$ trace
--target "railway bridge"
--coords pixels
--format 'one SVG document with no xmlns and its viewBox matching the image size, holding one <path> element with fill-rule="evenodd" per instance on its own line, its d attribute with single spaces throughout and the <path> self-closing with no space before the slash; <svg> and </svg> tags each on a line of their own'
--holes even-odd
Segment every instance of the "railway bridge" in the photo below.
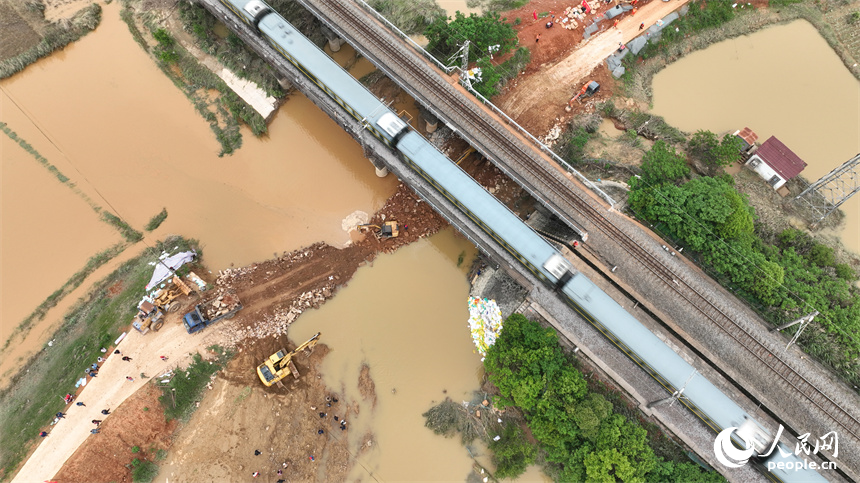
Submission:
<svg viewBox="0 0 860 483">
<path fill-rule="evenodd" d="M 612 201 L 582 177 L 561 167 L 548 151 L 529 135 L 515 129 L 500 114 L 479 103 L 448 74 L 414 46 L 408 45 L 368 11 L 350 0 L 297 0 L 431 111 L 517 182 L 564 222 L 589 233 L 588 250 L 597 258 L 619 268 L 608 276 L 666 324 L 669 330 L 654 324 L 653 329 L 691 359 L 703 356 L 695 365 L 712 380 L 726 377 L 725 390 L 736 399 L 752 398 L 741 404 L 753 415 L 759 414 L 756 405 L 766 407 L 777 420 L 762 415 L 760 421 L 774 423 L 768 429 L 775 434 L 778 420 L 794 435 L 810 433 L 812 438 L 837 430 L 842 448 L 836 461 L 850 479 L 860 480 L 860 407 L 857 395 L 794 347 L 784 351 L 786 339 L 769 333 L 766 325 L 756 314 L 682 258 L 669 256 L 654 234 L 611 208 Z M 532 308 L 555 324 L 560 331 L 597 359 L 613 360 L 603 368 L 618 379 L 621 385 L 643 402 L 656 400 L 666 394 L 625 359 L 609 352 L 619 352 L 571 312 L 502 251 L 453 206 L 448 205 L 355 121 L 345 114 L 316 86 L 304 80 L 301 74 L 215 0 L 198 0 L 221 19 L 363 145 L 368 156 L 387 166 L 484 250 L 506 265 L 531 292 Z M 712 453 L 713 436 L 697 420 L 677 407 L 647 409 L 707 459 Z M 750 475 L 733 474 L 732 479 L 747 480 Z M 795 440 L 783 439 L 793 449 Z"/>
</svg>

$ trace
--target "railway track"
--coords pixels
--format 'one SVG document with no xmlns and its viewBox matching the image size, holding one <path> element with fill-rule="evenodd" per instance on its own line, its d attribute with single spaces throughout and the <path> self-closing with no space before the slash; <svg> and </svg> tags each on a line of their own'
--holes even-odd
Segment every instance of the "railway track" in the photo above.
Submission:
<svg viewBox="0 0 860 483">
<path fill-rule="evenodd" d="M 458 99 L 446 81 L 417 57 L 391 44 L 391 38 L 380 32 L 379 26 L 362 12 L 340 0 L 323 0 L 338 22 L 355 28 L 364 39 L 363 45 L 371 45 L 382 52 L 391 61 L 407 68 L 411 75 L 410 80 L 428 97 L 436 98 L 437 106 L 446 112 L 459 114 L 465 121 L 461 126 L 471 125 L 503 152 L 494 151 L 521 172 L 526 172 L 540 183 L 542 192 L 548 189 L 569 208 L 574 210 L 589 220 L 658 280 L 717 326 L 778 378 L 786 389 L 794 390 L 856 440 L 860 439 L 860 421 L 843 408 L 787 362 L 754 337 L 728 314 L 728 310 L 707 298 L 618 226 L 593 204 L 594 200 L 570 189 L 555 169 L 531 152 L 507 129 L 500 130 L 486 119 L 487 114 L 470 99 Z"/>
</svg>

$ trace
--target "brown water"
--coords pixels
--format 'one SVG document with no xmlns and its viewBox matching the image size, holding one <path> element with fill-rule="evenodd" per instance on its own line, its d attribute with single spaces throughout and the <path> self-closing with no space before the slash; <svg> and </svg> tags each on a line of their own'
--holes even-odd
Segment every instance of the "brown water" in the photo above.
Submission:
<svg viewBox="0 0 860 483">
<path fill-rule="evenodd" d="M 458 10 L 467 16 L 471 13 L 481 14 L 481 10 L 478 8 L 469 8 L 466 4 L 466 0 L 436 0 L 436 3 L 447 12 L 448 16 L 453 18 Z"/>
<path fill-rule="evenodd" d="M 424 426 L 423 413 L 447 396 L 455 401 L 470 400 L 472 392 L 478 389 L 481 367 L 480 357 L 474 350 L 468 327 L 468 287 L 465 274 L 476 248 L 449 229 L 439 234 L 378 258 L 373 265 L 359 270 L 349 284 L 319 310 L 307 312 L 291 327 L 289 335 L 292 340 L 305 340 L 318 331 L 322 332 L 322 341 L 333 350 L 325 358 L 322 369 L 327 386 L 342 389 L 351 404 L 358 400 L 361 414 L 348 418 L 351 451 L 355 452 L 361 436 L 368 431 L 373 433 L 373 445 L 359 460 L 348 480 L 370 481 L 369 471 L 380 481 L 463 481 L 470 470 L 471 459 L 459 439 L 437 436 Z M 367 364 L 375 384 L 378 400 L 375 408 L 361 398 L 357 386 L 361 364 Z M 457 268 L 457 258 L 465 251 L 465 262 Z"/>
<path fill-rule="evenodd" d="M 732 132 L 747 126 L 757 133 L 761 142 L 774 134 L 808 164 L 802 175 L 813 182 L 860 152 L 860 83 L 848 71 L 837 56 L 811 24 L 800 20 L 786 25 L 770 27 L 754 34 L 725 41 L 689 55 L 669 66 L 654 77 L 654 113 L 664 116 L 669 123 L 689 132 L 704 129 L 717 133 Z M 856 196 L 841 206 L 847 216 L 845 225 L 837 234 L 845 245 L 856 253 L 860 253 L 860 197 Z"/>
<path fill-rule="evenodd" d="M 339 246 L 350 240 L 341 226 L 341 219 L 358 210 L 371 213 L 378 209 L 399 183 L 394 176 L 378 179 L 358 144 L 300 93 L 292 95 L 270 124 L 268 137 L 259 140 L 243 127 L 243 146 L 233 156 L 218 157 L 219 146 L 209 126 L 181 93 L 132 39 L 125 24 L 120 21 L 118 2 L 104 6 L 103 21 L 96 31 L 0 84 L 0 118 L 74 182 L 96 205 L 115 210 L 139 231 L 164 206 L 170 215 L 156 232 L 147 236 L 148 242 L 174 233 L 201 240 L 207 263 L 212 270 L 244 265 L 321 240 Z M 37 174 L 41 167 L 5 142 L 3 146 L 3 198 L 2 239 L 3 337 L 18 325 L 21 318 L 58 287 L 93 254 L 119 239 L 94 214 L 46 173 Z M 39 349 L 62 314 L 53 311 L 33 333 L 44 336 L 21 342 L 25 351 Z M 27 162 L 36 167 L 18 168 Z M 13 282 L 22 288 L 9 289 Z"/>
</svg>

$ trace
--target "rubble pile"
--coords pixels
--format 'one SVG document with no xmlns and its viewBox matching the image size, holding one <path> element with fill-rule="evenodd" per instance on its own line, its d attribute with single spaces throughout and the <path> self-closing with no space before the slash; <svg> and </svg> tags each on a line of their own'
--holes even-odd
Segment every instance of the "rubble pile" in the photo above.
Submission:
<svg viewBox="0 0 860 483">
<path fill-rule="evenodd" d="M 200 305 L 200 311 L 205 318 L 210 320 L 224 315 L 237 308 L 240 304 L 239 299 L 236 294 L 220 289 L 217 296 L 208 302 Z"/>
<path fill-rule="evenodd" d="M 326 286 L 321 289 L 305 292 L 298 296 L 288 307 L 277 310 L 273 314 L 267 315 L 253 325 L 242 326 L 238 325 L 227 326 L 224 331 L 233 345 L 248 339 L 261 339 L 286 335 L 288 327 L 307 309 L 319 307 L 334 294 L 334 286 Z"/>
<path fill-rule="evenodd" d="M 564 28 L 570 30 L 576 29 L 578 26 L 578 22 L 582 22 L 584 24 L 588 15 L 583 10 L 581 4 L 574 6 L 566 7 L 557 22 Z M 601 5 L 601 0 L 594 0 L 586 2 L 590 8 L 590 14 L 595 14 Z"/>
</svg>

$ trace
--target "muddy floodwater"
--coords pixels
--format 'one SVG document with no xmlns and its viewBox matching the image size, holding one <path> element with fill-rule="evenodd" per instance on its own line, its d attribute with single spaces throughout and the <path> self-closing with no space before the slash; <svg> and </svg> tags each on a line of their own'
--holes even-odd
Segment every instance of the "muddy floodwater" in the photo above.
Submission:
<svg viewBox="0 0 860 483">
<path fill-rule="evenodd" d="M 396 177 L 378 178 L 356 142 L 301 94 L 292 94 L 269 125 L 269 135 L 260 140 L 243 127 L 243 146 L 232 156 L 217 157 L 220 147 L 207 123 L 131 37 L 126 25 L 119 20 L 119 1 L 103 6 L 103 22 L 94 32 L 0 84 L 0 110 L 4 122 L 52 163 L 101 208 L 117 212 L 133 227 L 141 232 L 148 220 L 166 206 L 169 218 L 154 233 L 145 235 L 147 244 L 173 233 L 200 240 L 208 266 L 214 271 L 233 265 L 241 266 L 320 241 L 341 247 L 350 238 L 340 222 L 354 211 L 375 212 L 397 187 Z M 26 152 L 3 136 L 2 171 L 3 205 L 2 230 L 2 322 L 4 338 L 36 306 L 86 263 L 87 258 L 118 240 L 115 229 L 98 221 L 97 215 L 56 180 Z M 45 338 L 21 343 L 29 350 L 40 348 Z M 56 324 L 61 314 L 51 314 L 42 324 Z"/>
<path fill-rule="evenodd" d="M 481 14 L 480 8 L 468 8 L 466 0 L 436 0 L 437 4 L 446 11 L 447 15 L 453 18 L 457 10 L 467 16 L 472 13 Z"/>
<path fill-rule="evenodd" d="M 753 34 L 721 42 L 701 51 L 693 53 L 669 66 L 653 78 L 653 112 L 662 116 L 671 124 L 685 131 L 709 130 L 719 134 L 749 127 L 758 134 L 761 143 L 773 134 L 809 165 L 801 174 L 812 183 L 860 152 L 860 85 L 812 25 L 800 20 L 786 25 L 774 26 Z M 844 245 L 860 254 L 860 197 L 856 196 L 841 206 L 847 215 L 844 227 L 838 234 Z"/>
<path fill-rule="evenodd" d="M 479 389 L 482 365 L 469 333 L 467 301 L 469 287 L 465 275 L 475 251 L 474 246 L 450 228 L 441 233 L 403 248 L 392 255 L 379 256 L 372 266 L 360 269 L 349 284 L 319 310 L 307 312 L 290 328 L 289 337 L 294 341 L 302 341 L 321 330 L 321 340 L 331 348 L 321 368 L 327 386 L 344 393 L 351 404 L 360 404 L 360 414 L 350 418 L 350 452 L 356 454 L 361 436 L 368 432 L 373 433 L 373 444 L 358 460 L 348 480 L 376 481 L 464 481 L 471 467 L 471 459 L 458 438 L 449 439 L 436 435 L 424 426 L 423 413 L 447 396 L 458 402 L 471 399 L 472 392 Z M 376 406 L 363 398 L 358 390 L 360 367 L 367 364 L 376 389 Z M 456 265 L 461 254 L 464 260 L 460 267 Z"/>
</svg>

